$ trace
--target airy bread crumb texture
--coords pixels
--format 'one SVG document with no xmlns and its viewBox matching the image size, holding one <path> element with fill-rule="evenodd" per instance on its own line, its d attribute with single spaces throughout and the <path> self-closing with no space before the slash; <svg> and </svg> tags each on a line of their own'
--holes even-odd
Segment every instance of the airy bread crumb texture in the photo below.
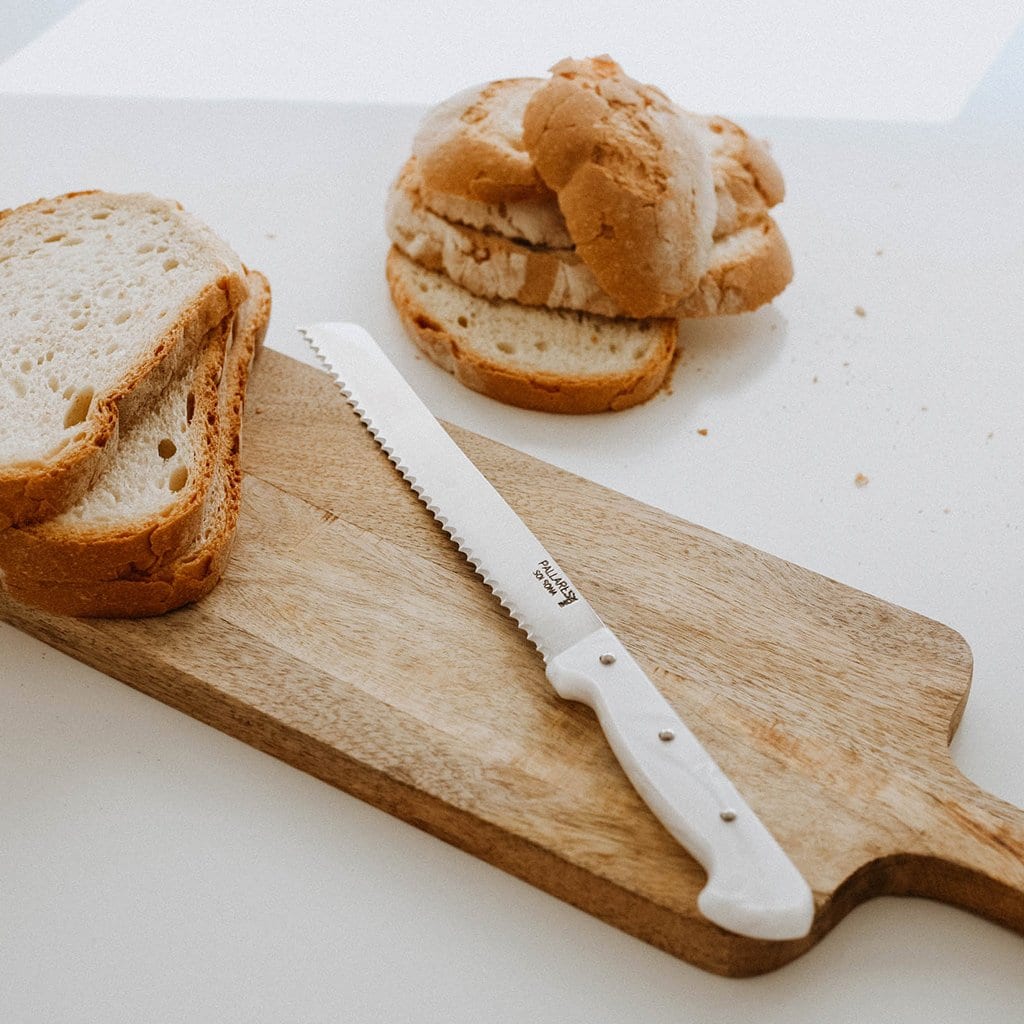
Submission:
<svg viewBox="0 0 1024 1024">
<path fill-rule="evenodd" d="M 240 434 L 246 387 L 253 360 L 263 341 L 270 315 L 271 299 L 269 283 L 259 272 L 248 271 L 249 294 L 234 319 L 232 336 L 225 360 L 223 343 L 220 348 L 223 373 L 214 397 L 218 411 L 212 422 L 218 424 L 212 439 L 215 447 L 208 484 L 191 539 L 178 555 L 143 572 L 130 569 L 115 577 L 104 575 L 62 579 L 44 570 L 10 572 L 5 565 L 4 582 L 7 591 L 17 600 L 52 613 L 88 617 L 138 617 L 158 615 L 204 597 L 215 586 L 226 567 L 239 514 L 241 493 Z M 145 431 L 149 442 L 160 432 L 156 418 Z M 167 403 L 168 414 L 173 414 L 177 401 Z M 177 388 L 176 399 L 184 396 Z"/>
<path fill-rule="evenodd" d="M 204 360 L 199 359 L 195 366 L 174 380 L 161 396 L 159 402 L 149 406 L 122 434 L 116 457 L 75 506 L 47 523 L 82 524 L 108 524 L 120 519 L 131 520 L 164 510 L 172 503 L 174 495 L 180 495 L 191 481 L 203 439 L 205 422 L 194 426 L 196 402 L 195 390 L 198 371 Z M 216 358 L 219 353 L 206 351 L 203 356 Z"/>
<path fill-rule="evenodd" d="M 128 367 L 145 358 L 158 339 L 177 322 L 203 288 L 223 275 L 242 273 L 236 255 L 205 226 L 174 203 L 147 195 L 115 196 L 104 193 L 85 193 L 40 202 L 0 214 L 0 314 L 3 318 L 3 343 L 0 347 L 0 386 L 6 413 L 0 421 L 0 463 L 20 463 L 52 457 L 79 434 L 95 402 L 118 383 Z"/>
</svg>

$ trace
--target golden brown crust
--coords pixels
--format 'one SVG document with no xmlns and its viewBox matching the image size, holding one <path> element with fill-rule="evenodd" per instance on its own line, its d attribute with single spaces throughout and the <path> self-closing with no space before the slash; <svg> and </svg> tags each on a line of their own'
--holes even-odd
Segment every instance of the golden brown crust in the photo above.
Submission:
<svg viewBox="0 0 1024 1024">
<path fill-rule="evenodd" d="M 81 429 L 72 442 L 46 460 L 0 467 L 0 531 L 14 525 L 39 522 L 67 510 L 90 488 L 111 457 L 116 444 L 120 417 L 130 418 L 133 404 L 148 401 L 174 374 L 180 364 L 197 352 L 208 332 L 233 314 L 247 293 L 243 277 L 228 272 L 206 287 L 156 341 L 148 354 L 128 370 L 122 379 L 105 394 L 95 398 Z M 24 210 L 67 201 L 95 191 L 83 191 L 37 201 L 17 209 Z M 0 216 L 0 222 L 15 211 L 6 209 Z"/>
<path fill-rule="evenodd" d="M 520 304 L 575 309 L 610 317 L 624 317 L 628 313 L 602 290 L 598 281 L 574 250 L 530 245 L 498 234 L 445 220 L 428 210 L 420 190 L 413 160 L 408 162 L 394 185 L 389 201 L 387 228 L 391 241 L 422 266 L 447 274 L 456 284 L 481 297 L 514 300 Z M 761 203 L 762 216 L 713 243 L 708 266 L 697 287 L 673 308 L 672 315 L 683 318 L 706 317 L 752 311 L 777 296 L 792 279 L 792 265 L 784 237 Z"/>
<path fill-rule="evenodd" d="M 743 232 L 760 234 L 760 238 L 753 255 L 730 257 L 724 254 L 716 263 L 713 272 L 705 276 L 696 290 L 685 298 L 677 308 L 677 315 L 683 318 L 695 318 L 750 312 L 775 299 L 792 282 L 794 271 L 790 250 L 776 222 L 766 215 L 757 225 L 748 225 Z"/>
<path fill-rule="evenodd" d="M 551 80 L 533 95 L 523 116 L 523 142 L 541 178 L 554 191 L 580 258 L 588 265 L 604 291 L 634 318 L 666 314 L 701 280 L 710 250 L 716 210 L 710 161 L 691 124 L 659 90 L 630 79 L 610 58 L 564 61 L 554 67 Z"/>
<path fill-rule="evenodd" d="M 393 246 L 387 260 L 387 277 L 392 297 L 406 331 L 423 352 L 467 387 L 509 405 L 547 412 L 583 414 L 625 409 L 648 400 L 663 384 L 674 354 L 678 328 L 677 321 L 670 319 L 657 320 L 659 338 L 648 359 L 629 372 L 587 377 L 541 373 L 527 374 L 474 353 L 471 340 L 445 329 L 413 289 L 407 288 L 400 271 L 402 256 Z"/>
<path fill-rule="evenodd" d="M 430 111 L 418 131 L 412 147 L 420 162 L 424 182 L 437 191 L 481 202 L 499 202 L 509 199 L 525 199 L 550 194 L 518 140 L 522 108 L 540 79 L 506 79 L 463 91 Z"/>
<path fill-rule="evenodd" d="M 554 193 L 549 190 L 521 198 L 522 169 L 515 185 L 505 190 L 493 168 L 495 150 L 517 153 L 522 160 L 526 156 L 522 136 L 522 125 L 514 126 L 515 110 L 506 111 L 507 121 L 498 132 L 491 123 L 476 124 L 476 141 L 459 149 L 452 123 L 471 101 L 467 98 L 461 106 L 450 100 L 429 113 L 426 124 L 434 121 L 432 136 L 451 136 L 449 157 L 459 180 L 436 169 L 433 177 L 441 187 L 427 186 L 417 166 L 419 185 L 426 206 L 447 220 L 496 231 L 508 237 L 536 244 L 564 248 L 572 245 Z M 711 160 L 717 207 L 713 236 L 717 239 L 755 221 L 784 198 L 785 188 L 781 172 L 764 143 L 748 134 L 742 127 L 723 117 L 701 115 L 676 107 L 677 114 L 691 126 Z M 520 100 L 542 86 L 542 79 L 510 79 L 497 83 L 507 92 L 518 91 Z M 488 181 L 487 201 L 471 199 L 466 193 L 474 190 L 464 183 L 478 179 Z M 417 137 L 425 159 L 431 159 L 432 145 Z M 490 100 L 496 109 L 503 95 L 500 90 Z M 409 163 L 416 164 L 418 159 L 414 152 Z"/>
<path fill-rule="evenodd" d="M 269 283 L 259 272 L 249 270 L 250 296 L 239 315 L 245 318 L 233 342 L 222 386 L 227 389 L 218 454 L 221 463 L 222 485 L 217 493 L 209 492 L 206 500 L 223 503 L 219 527 L 208 539 L 152 572 L 130 572 L 118 579 L 86 579 L 70 582 L 58 582 L 21 575 L 4 577 L 4 587 L 13 599 L 51 613 L 84 617 L 145 617 L 164 613 L 201 598 L 215 587 L 227 565 L 241 503 L 240 435 L 245 393 L 252 362 L 264 338 L 270 314 L 271 298 Z"/>
<path fill-rule="evenodd" d="M 52 584 L 12 581 L 5 581 L 5 590 L 14 600 L 52 614 L 93 618 L 139 618 L 159 615 L 200 599 L 212 590 L 221 577 L 229 556 L 233 534 L 224 537 L 186 565 L 182 563 L 155 576 L 84 583 L 71 582 Z"/>
</svg>

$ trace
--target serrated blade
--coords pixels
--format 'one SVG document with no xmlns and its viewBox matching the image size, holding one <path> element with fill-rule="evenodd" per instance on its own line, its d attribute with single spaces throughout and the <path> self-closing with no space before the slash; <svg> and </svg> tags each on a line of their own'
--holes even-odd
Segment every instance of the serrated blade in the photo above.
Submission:
<svg viewBox="0 0 1024 1024">
<path fill-rule="evenodd" d="M 557 562 L 468 458 L 457 448 L 439 460 L 437 452 L 454 447 L 450 438 L 392 366 L 369 335 L 356 324 L 333 323 L 299 328 L 374 438 L 465 557 L 548 662 L 604 624 L 587 602 L 580 596 Z"/>
</svg>

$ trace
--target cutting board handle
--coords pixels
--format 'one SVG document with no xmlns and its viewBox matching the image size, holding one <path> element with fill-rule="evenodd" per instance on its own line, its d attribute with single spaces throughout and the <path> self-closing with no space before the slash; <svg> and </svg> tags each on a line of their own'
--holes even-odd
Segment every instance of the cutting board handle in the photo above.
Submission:
<svg viewBox="0 0 1024 1024">
<path fill-rule="evenodd" d="M 894 858 L 887 890 L 895 894 L 926 896 L 963 908 L 1024 934 L 1024 811 L 986 792 L 953 768 L 940 785 L 931 785 L 925 795 L 930 805 L 929 822 L 917 832 L 919 843 L 909 859 Z"/>
</svg>

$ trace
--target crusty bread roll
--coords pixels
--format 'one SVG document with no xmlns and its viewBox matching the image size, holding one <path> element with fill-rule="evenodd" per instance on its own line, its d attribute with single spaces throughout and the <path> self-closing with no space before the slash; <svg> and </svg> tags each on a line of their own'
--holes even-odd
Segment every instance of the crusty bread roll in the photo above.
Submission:
<svg viewBox="0 0 1024 1024">
<path fill-rule="evenodd" d="M 680 112 L 690 122 L 711 159 L 717 209 L 713 236 L 718 238 L 744 224 L 758 219 L 764 211 L 782 202 L 786 193 L 781 171 L 763 142 L 751 136 L 739 126 L 723 117 L 715 116 L 707 117 L 687 111 Z"/>
<path fill-rule="evenodd" d="M 451 223 L 473 227 L 532 245 L 555 248 L 573 249 L 573 242 L 553 193 L 547 192 L 542 196 L 519 200 L 508 199 L 492 202 L 477 201 L 431 189 L 424 182 L 417 166 L 416 174 L 418 195 L 427 209 Z M 409 161 L 417 162 L 417 157 L 411 157 Z"/>
<path fill-rule="evenodd" d="M 701 281 L 710 255 L 716 208 L 710 161 L 691 124 L 661 91 L 630 79 L 614 61 L 605 57 L 563 61 L 553 67 L 551 79 L 530 98 L 523 116 L 523 142 L 542 180 L 555 192 L 577 252 L 605 290 L 630 316 L 641 317 L 668 313 Z"/>
</svg>

